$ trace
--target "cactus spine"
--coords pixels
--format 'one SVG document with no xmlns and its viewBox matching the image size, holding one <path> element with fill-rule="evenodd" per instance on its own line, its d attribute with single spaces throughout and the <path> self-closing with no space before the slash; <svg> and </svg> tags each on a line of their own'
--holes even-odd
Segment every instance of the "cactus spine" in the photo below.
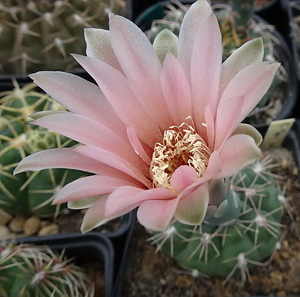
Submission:
<svg viewBox="0 0 300 297">
<path fill-rule="evenodd" d="M 214 216 L 207 219 L 199 226 L 189 226 L 177 222 L 172 225 L 164 233 L 157 233 L 149 240 L 158 245 L 157 250 L 161 250 L 166 254 L 172 257 L 185 268 L 199 273 L 205 276 L 218 276 L 224 278 L 224 284 L 233 275 L 240 273 L 242 282 L 250 278 L 249 270 L 255 265 L 264 265 L 262 261 L 271 256 L 280 244 L 282 226 L 280 222 L 283 214 L 284 206 L 276 185 L 276 177 L 268 170 L 272 166 L 268 157 L 247 167 L 231 179 L 231 188 L 226 198 L 218 208 Z"/>
<path fill-rule="evenodd" d="M 91 27 L 108 29 L 108 15 L 111 11 L 115 13 L 124 15 L 125 11 L 125 2 L 122 0 L 77 0 L 73 1 L 65 0 L 57 0 L 53 1 L 47 0 L 5 0 L 0 2 L 0 42 L 1 46 L 0 65 L 0 74 L 16 74 L 23 75 L 41 70 L 68 70 L 72 69 L 77 65 L 74 59 L 70 55 L 70 53 L 85 54 L 85 44 L 83 36 L 83 28 Z"/>
<path fill-rule="evenodd" d="M 93 285 L 88 276 L 84 273 L 82 269 L 74 264 L 69 260 L 65 260 L 63 253 L 59 255 L 46 246 L 21 245 L 17 245 L 10 243 L 2 243 L 0 246 L 0 295 L 3 297 L 32 297 L 36 296 L 43 297 L 60 297 L 64 296 L 81 297 L 93 297 Z"/>
</svg>

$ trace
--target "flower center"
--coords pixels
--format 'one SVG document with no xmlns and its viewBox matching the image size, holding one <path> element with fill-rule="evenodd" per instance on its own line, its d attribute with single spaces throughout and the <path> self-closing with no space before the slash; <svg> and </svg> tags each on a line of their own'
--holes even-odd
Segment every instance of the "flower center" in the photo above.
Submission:
<svg viewBox="0 0 300 297">
<path fill-rule="evenodd" d="M 200 179 L 206 171 L 211 151 L 201 136 L 196 133 L 193 127 L 192 127 L 184 123 L 179 126 L 172 126 L 164 132 L 163 143 L 156 143 L 154 147 L 154 151 L 152 156 L 152 160 L 150 168 L 150 172 L 153 182 L 156 187 L 165 188 L 172 190 L 174 190 L 170 183 L 170 179 L 175 170 L 182 165 L 187 165 L 193 167 L 196 171 Z"/>
</svg>

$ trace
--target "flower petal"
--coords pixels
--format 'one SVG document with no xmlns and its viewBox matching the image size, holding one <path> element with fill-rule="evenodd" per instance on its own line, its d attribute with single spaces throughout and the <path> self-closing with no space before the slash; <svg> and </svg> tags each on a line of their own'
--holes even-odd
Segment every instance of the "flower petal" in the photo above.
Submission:
<svg viewBox="0 0 300 297">
<path fill-rule="evenodd" d="M 170 117 L 161 90 L 159 76 L 160 78 L 161 64 L 152 45 L 146 35 L 133 23 L 123 17 L 110 14 L 110 24 L 111 40 L 114 52 L 118 59 L 122 67 L 122 69 L 129 82 L 139 97 L 141 97 L 148 105 L 148 109 L 155 119 L 158 124 L 159 122 L 163 130 L 170 126 Z"/>
<path fill-rule="evenodd" d="M 175 213 L 175 218 L 182 223 L 192 225 L 197 225 L 201 224 L 205 216 L 209 201 L 208 183 L 205 183 L 200 185 L 200 186 L 190 193 L 185 197 L 179 201 L 178 206 Z"/>
<path fill-rule="evenodd" d="M 122 69 L 117 58 L 114 53 L 113 50 L 110 39 L 110 33 L 108 30 L 92 28 L 84 28 L 84 36 L 86 43 L 86 54 L 90 57 L 95 58 L 108 64 L 120 71 Z"/>
<path fill-rule="evenodd" d="M 242 113 L 241 112 L 243 107 L 244 99 L 243 97 L 232 97 L 231 99 L 220 103 L 218 107 L 217 112 L 215 124 L 216 130 L 217 131 L 215 139 L 214 148 L 216 150 L 220 150 L 225 140 L 229 138 L 240 122 L 238 115 Z"/>
<path fill-rule="evenodd" d="M 54 114 L 37 119 L 34 123 L 38 125 L 62 134 L 83 144 L 87 145 L 96 146 L 114 153 L 130 162 L 142 167 L 146 165 L 134 151 L 128 140 L 126 141 L 111 130 L 92 119 L 77 114 L 67 113 L 61 114 Z"/>
<path fill-rule="evenodd" d="M 256 144 L 259 145 L 261 144 L 263 140 L 262 136 L 258 131 L 257 129 L 252 126 L 248 124 L 241 123 L 234 131 L 232 135 L 241 134 L 245 134 L 250 136 L 254 139 Z"/>
<path fill-rule="evenodd" d="M 116 169 L 130 176 L 146 186 L 146 187 L 150 188 L 153 186 L 147 177 L 149 177 L 149 173 L 146 167 L 138 167 L 140 166 L 135 167 L 135 164 L 132 164 L 112 152 L 104 150 L 98 147 L 90 146 L 79 146 L 73 149 L 79 153 L 94 160 L 107 165 Z"/>
<path fill-rule="evenodd" d="M 220 100 L 220 104 L 224 102 L 233 98 L 239 97 L 243 97 L 243 106 L 241 110 L 241 113 L 236 115 L 238 121 L 242 121 L 253 109 L 261 99 L 266 92 L 270 86 L 273 80 L 274 76 L 278 69 L 280 63 L 269 64 L 267 61 L 262 63 L 258 63 L 252 64 L 244 68 L 234 76 L 225 89 Z"/>
<path fill-rule="evenodd" d="M 148 165 L 150 165 L 151 161 L 151 158 L 153 151 L 148 147 L 143 146 L 143 145 L 139 139 L 136 132 L 133 128 L 128 127 L 127 130 L 127 135 L 130 142 L 137 155 L 140 156 L 143 161 Z"/>
<path fill-rule="evenodd" d="M 189 83 L 183 70 L 177 59 L 170 53 L 168 53 L 163 63 L 163 66 L 161 74 L 161 82 L 164 96 L 174 124 L 179 125 L 184 122 L 187 117 L 192 115 L 192 104 L 190 88 Z"/>
<path fill-rule="evenodd" d="M 94 176 L 89 176 L 78 179 L 66 185 L 56 194 L 55 198 L 52 203 L 55 204 L 67 202 L 87 197 L 103 194 L 107 194 L 112 192 L 119 187 L 126 186 L 133 186 L 134 184 L 133 179 L 131 181 L 109 176 L 101 175 L 92 175 Z"/>
<path fill-rule="evenodd" d="M 262 62 L 263 60 L 264 49 L 263 45 L 262 38 L 257 38 L 249 41 L 245 43 L 231 54 L 224 62 L 222 65 L 221 76 L 220 82 L 219 95 L 221 96 L 224 90 L 232 78 L 240 71 L 247 66 L 255 63 Z"/>
<path fill-rule="evenodd" d="M 182 165 L 175 170 L 171 177 L 170 182 L 172 186 L 177 193 L 180 193 L 186 188 L 198 180 L 198 176 L 197 173 L 193 167 L 186 165 Z"/>
<path fill-rule="evenodd" d="M 125 174 L 109 166 L 100 163 L 69 148 L 55 148 L 37 152 L 26 157 L 27 158 L 23 158 L 14 171 L 14 175 L 25 171 L 35 171 L 52 168 L 57 168 L 74 169 L 97 174 L 104 174 L 117 177 L 123 177 Z"/>
<path fill-rule="evenodd" d="M 253 162 L 261 156 L 261 150 L 257 146 L 253 137 L 243 134 L 236 134 L 238 135 L 231 136 L 224 144 L 221 151 L 220 150 L 219 155 L 222 165 L 222 172 L 217 175 L 216 178 L 220 178 L 229 177 L 235 175 L 245 167 Z"/>
<path fill-rule="evenodd" d="M 72 112 L 86 116 L 100 122 L 120 135 L 124 135 L 125 127 L 102 93 L 98 86 L 70 73 L 59 72 L 43 71 L 30 75 L 34 82 L 59 103 Z"/>
<path fill-rule="evenodd" d="M 153 43 L 153 47 L 161 63 L 164 61 L 165 57 L 168 52 L 172 53 L 175 57 L 177 56 L 178 40 L 177 36 L 174 33 L 167 29 L 163 29 L 155 38 Z"/>
<path fill-rule="evenodd" d="M 222 61 L 222 39 L 218 23 L 216 16 L 212 13 L 207 18 L 203 25 L 205 29 L 199 30 L 195 38 L 193 52 L 192 50 L 191 65 L 191 89 L 193 101 L 193 111 L 194 119 L 198 132 L 202 136 L 207 132 L 203 124 L 205 120 L 205 114 L 204 114 L 206 106 L 210 106 L 214 116 L 215 116 L 218 103 L 218 87 L 214 87 L 219 85 Z"/>
<path fill-rule="evenodd" d="M 139 207 L 137 213 L 137 218 L 140 224 L 146 228 L 155 231 L 165 231 L 172 221 L 174 217 L 174 214 L 178 204 L 178 197 L 173 199 L 163 200 L 149 200 L 142 203 Z"/>
<path fill-rule="evenodd" d="M 183 19 L 180 30 L 179 34 L 178 43 L 178 58 L 183 67 L 183 68 L 189 80 L 190 76 L 191 59 L 194 46 L 194 43 L 196 35 L 199 30 L 203 29 L 203 24 L 207 18 L 212 12 L 211 8 L 209 4 L 206 0 L 198 0 L 193 3 L 186 13 Z"/>
<path fill-rule="evenodd" d="M 137 207 L 144 201 L 156 199 L 158 200 L 169 199 L 174 198 L 174 194 L 170 191 L 165 189 L 159 189 L 143 190 L 133 187 L 125 186 L 115 190 L 114 192 L 107 196 L 101 198 L 89 209 L 85 215 L 82 226 L 82 231 L 86 232 L 96 227 L 101 225 L 110 220 L 125 214 Z"/>
<path fill-rule="evenodd" d="M 111 66 L 93 58 L 77 55 L 73 55 L 76 59 L 87 71 L 95 80 L 118 115 L 127 126 L 132 127 L 136 130 L 140 139 L 152 147 L 157 140 L 156 135 L 161 135 L 161 131 L 159 127 L 159 121 L 155 121 L 148 108 L 148 102 L 146 102 L 139 96 L 135 92 L 128 83 L 127 79 L 123 74 L 111 67 Z M 137 110 L 139 112 L 133 112 L 133 110 Z"/>
</svg>

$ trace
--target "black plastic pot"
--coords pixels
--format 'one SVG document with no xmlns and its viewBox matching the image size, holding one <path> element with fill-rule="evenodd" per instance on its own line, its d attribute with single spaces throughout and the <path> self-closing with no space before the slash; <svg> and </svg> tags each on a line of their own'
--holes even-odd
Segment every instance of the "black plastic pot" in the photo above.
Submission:
<svg viewBox="0 0 300 297">
<path fill-rule="evenodd" d="M 293 117 L 294 113 L 294 109 L 297 102 L 298 90 L 298 86 L 296 74 L 295 62 L 289 46 L 286 41 L 278 30 L 272 29 L 271 31 L 279 41 L 279 45 L 275 44 L 275 47 L 281 58 L 281 62 L 287 73 L 289 78 L 286 84 L 285 97 L 281 111 L 275 120 L 283 119 Z M 136 18 L 135 22 L 143 31 L 147 31 L 151 26 L 153 20 L 163 18 L 165 15 L 165 5 L 172 2 L 170 1 L 161 1 L 150 7 Z M 276 1 L 270 7 L 259 10 L 259 13 L 255 15 L 255 20 L 266 23 L 267 21 L 259 16 L 268 16 L 268 20 L 270 20 L 274 23 L 274 19 L 269 16 L 273 12 L 279 13 L 280 9 L 282 6 L 280 1 Z M 286 36 L 290 35 L 289 19 L 287 13 L 283 13 L 281 18 L 282 24 L 277 26 Z M 195 1 L 184 1 L 184 3 L 192 4 Z M 257 124 L 256 127 L 266 126 L 266 124 Z"/>
<path fill-rule="evenodd" d="M 64 234 L 44 236 L 35 236 L 16 239 L 17 244 L 26 243 L 38 245 L 46 245 L 55 251 L 60 252 L 63 250 L 68 258 L 74 258 L 75 263 L 78 265 L 90 262 L 103 264 L 104 270 L 105 291 L 103 296 L 107 297 L 111 297 L 114 280 L 114 253 L 113 246 L 109 239 L 103 235 L 93 232 L 82 235 L 78 233 L 70 234 Z"/>
</svg>

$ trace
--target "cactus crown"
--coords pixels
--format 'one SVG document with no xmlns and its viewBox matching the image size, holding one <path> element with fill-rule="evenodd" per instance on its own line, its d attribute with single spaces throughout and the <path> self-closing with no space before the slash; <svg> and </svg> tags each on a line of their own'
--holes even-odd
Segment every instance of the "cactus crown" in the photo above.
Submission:
<svg viewBox="0 0 300 297">
<path fill-rule="evenodd" d="M 70 259 L 65 259 L 64 252 L 60 254 L 56 253 L 46 246 L 35 246 L 26 244 L 16 245 L 13 243 L 8 243 L 2 242 L 0 245 L 0 295 L 4 297 L 11 296 L 30 297 L 32 296 L 47 297 L 51 296 L 56 297 L 66 296 L 83 297 L 89 297 L 93 296 L 93 285 L 87 274 L 79 267 L 72 263 Z"/>
</svg>

